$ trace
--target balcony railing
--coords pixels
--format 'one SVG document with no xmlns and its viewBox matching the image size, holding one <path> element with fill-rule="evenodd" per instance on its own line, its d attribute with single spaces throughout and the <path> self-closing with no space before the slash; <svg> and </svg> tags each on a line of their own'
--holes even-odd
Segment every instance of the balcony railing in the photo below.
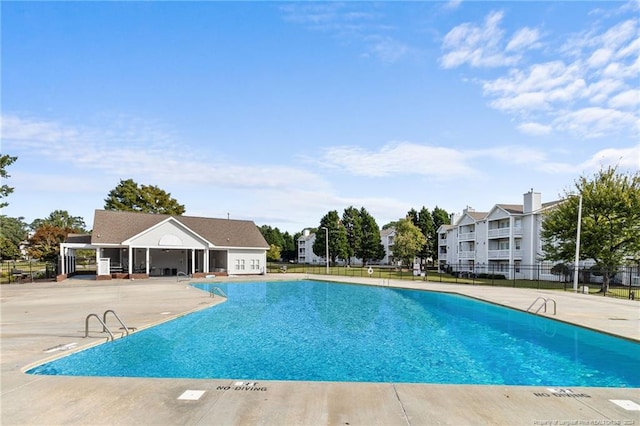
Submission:
<svg viewBox="0 0 640 426">
<path fill-rule="evenodd" d="M 460 241 L 465 240 L 475 240 L 475 232 L 470 232 L 466 233 L 460 233 L 458 237 L 459 242 Z"/>
<path fill-rule="evenodd" d="M 475 251 L 470 251 L 459 251 L 458 256 L 459 259 L 474 259 L 475 257 Z"/>
<path fill-rule="evenodd" d="M 510 228 L 498 228 L 496 229 L 489 229 L 488 232 L 488 237 L 491 238 L 502 237 L 506 237 L 510 235 Z"/>
<path fill-rule="evenodd" d="M 509 259 L 511 251 L 508 249 L 504 250 L 489 250 L 488 253 L 488 258 L 491 259 Z M 513 253 L 513 259 L 522 259 L 523 254 L 523 250 L 514 250 Z"/>
<path fill-rule="evenodd" d="M 489 229 L 488 232 L 488 238 L 496 238 L 509 237 L 511 228 L 495 228 L 493 229 Z M 521 236 L 523 235 L 523 231 L 521 227 L 515 227 L 517 228 L 513 228 L 513 235 L 516 236 Z"/>
</svg>

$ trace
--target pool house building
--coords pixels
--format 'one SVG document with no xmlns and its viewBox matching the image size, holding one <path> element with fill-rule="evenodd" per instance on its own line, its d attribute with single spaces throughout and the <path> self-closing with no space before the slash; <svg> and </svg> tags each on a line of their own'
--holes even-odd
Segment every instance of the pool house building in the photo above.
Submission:
<svg viewBox="0 0 640 426">
<path fill-rule="evenodd" d="M 263 274 L 266 270 L 266 252 L 270 247 L 253 221 L 223 219 L 116 211 L 96 210 L 94 215 L 93 232 L 87 235 L 71 235 L 60 246 L 61 269 L 58 281 L 76 273 L 76 252 L 80 249 L 96 250 L 96 279 L 126 278 L 137 279 L 183 274 L 199 277 L 210 275 L 238 275 Z"/>
</svg>

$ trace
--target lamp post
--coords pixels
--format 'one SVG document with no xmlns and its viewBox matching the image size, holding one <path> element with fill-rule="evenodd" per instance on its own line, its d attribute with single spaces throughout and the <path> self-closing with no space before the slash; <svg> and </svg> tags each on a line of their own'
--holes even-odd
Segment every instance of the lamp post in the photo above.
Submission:
<svg viewBox="0 0 640 426">
<path fill-rule="evenodd" d="M 581 227 L 582 205 L 582 195 L 580 195 L 579 198 L 578 215 L 577 224 L 576 247 L 575 252 L 574 275 L 574 279 L 573 288 L 574 292 L 578 292 L 578 285 L 579 263 L 580 239 Z"/>
<path fill-rule="evenodd" d="M 325 248 L 326 268 L 326 274 L 329 275 L 329 251 L 328 232 L 328 228 L 324 226 L 320 228 L 325 230 Z"/>
</svg>

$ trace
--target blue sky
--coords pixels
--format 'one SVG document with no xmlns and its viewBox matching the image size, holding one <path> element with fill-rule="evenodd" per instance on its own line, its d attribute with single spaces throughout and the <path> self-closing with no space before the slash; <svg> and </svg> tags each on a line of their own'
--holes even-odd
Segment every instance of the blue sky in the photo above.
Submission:
<svg viewBox="0 0 640 426">
<path fill-rule="evenodd" d="M 468 205 L 485 212 L 498 203 L 522 203 L 522 195 L 531 188 L 542 193 L 543 201 L 555 200 L 580 177 L 612 164 L 624 171 L 640 169 L 640 7 L 638 2 L 229 2 L 1 2 L 2 35 L 2 153 L 20 157 L 7 171 L 12 176 L 5 182 L 15 189 L 2 213 L 29 222 L 59 209 L 83 218 L 91 229 L 94 210 L 103 208 L 107 194 L 124 178 L 164 189 L 186 207 L 186 215 L 247 219 L 292 233 L 317 225 L 327 211 L 364 206 L 381 226 L 423 206 L 459 212 Z"/>
</svg>

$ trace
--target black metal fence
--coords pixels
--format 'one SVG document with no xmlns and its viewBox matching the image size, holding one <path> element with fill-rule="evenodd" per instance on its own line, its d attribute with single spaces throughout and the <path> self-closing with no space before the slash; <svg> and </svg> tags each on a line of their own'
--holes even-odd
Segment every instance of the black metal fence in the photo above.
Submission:
<svg viewBox="0 0 640 426">
<path fill-rule="evenodd" d="M 2 261 L 0 264 L 0 284 L 32 282 L 55 279 L 57 272 L 57 266 L 55 263 L 51 263 L 35 261 Z"/>
<path fill-rule="evenodd" d="M 575 291 L 574 284 L 578 292 L 627 299 L 640 299 L 640 265 L 624 266 L 609 274 L 609 283 L 607 292 L 602 292 L 605 271 L 592 268 L 580 267 L 576 284 L 574 280 L 574 270 L 571 265 L 560 266 L 543 264 L 533 265 L 511 264 L 481 265 L 473 267 L 464 267 L 457 265 L 439 268 L 431 267 L 415 270 L 390 266 L 375 265 L 369 266 L 331 266 L 327 269 L 327 265 L 268 263 L 268 273 L 282 273 L 293 272 L 311 274 L 324 274 L 351 277 L 421 281 L 521 288 L 548 289 L 564 291 Z"/>
</svg>

